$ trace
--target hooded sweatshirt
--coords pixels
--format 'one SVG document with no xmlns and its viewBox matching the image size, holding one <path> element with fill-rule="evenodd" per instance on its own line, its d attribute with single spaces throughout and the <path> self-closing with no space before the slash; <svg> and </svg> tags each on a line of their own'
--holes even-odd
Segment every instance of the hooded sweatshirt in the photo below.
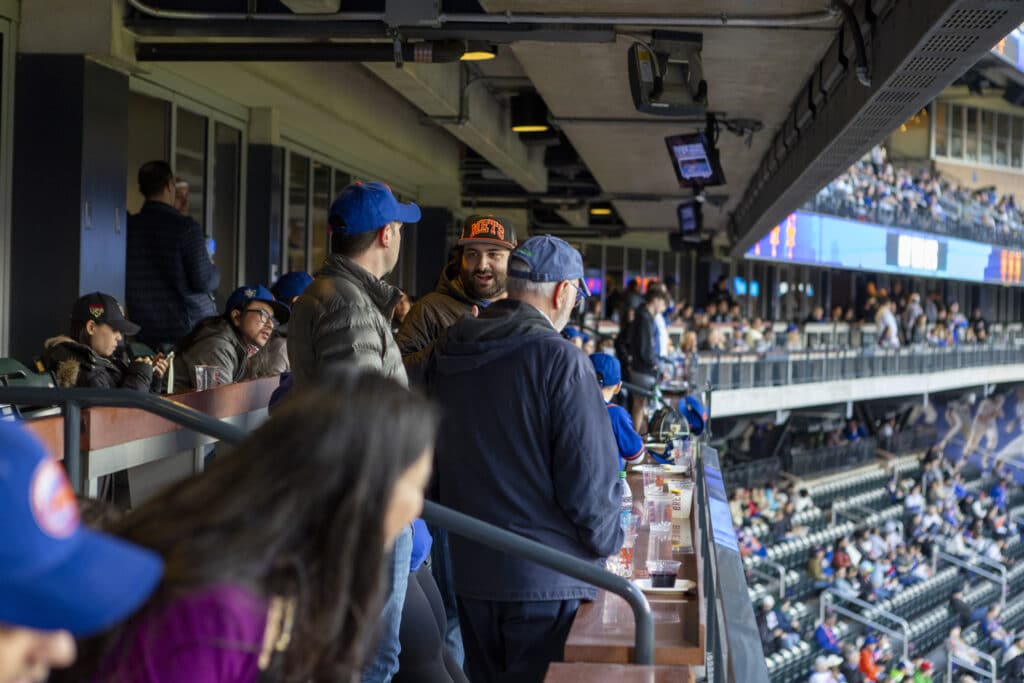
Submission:
<svg viewBox="0 0 1024 683">
<path fill-rule="evenodd" d="M 435 346 L 425 375 L 430 392 L 446 409 L 436 454 L 436 494 L 440 503 L 599 566 L 622 545 L 622 532 L 619 522 L 621 495 L 618 483 L 617 449 L 593 367 L 586 355 L 558 334 L 546 316 L 531 305 L 512 300 L 496 301 L 476 318 L 466 318 L 447 330 Z M 477 600 L 516 601 L 591 599 L 597 595 L 593 586 L 524 560 L 452 535 L 450 544 L 456 594 Z"/>
</svg>

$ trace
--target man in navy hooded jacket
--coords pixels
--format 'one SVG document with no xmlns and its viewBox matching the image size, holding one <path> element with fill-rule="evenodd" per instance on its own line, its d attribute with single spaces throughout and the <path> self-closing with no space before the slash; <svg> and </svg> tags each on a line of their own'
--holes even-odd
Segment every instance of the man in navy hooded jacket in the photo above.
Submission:
<svg viewBox="0 0 1024 683">
<path fill-rule="evenodd" d="M 563 241 L 548 235 L 528 239 L 510 256 L 507 299 L 493 304 L 474 317 L 456 323 L 440 338 L 427 368 L 429 392 L 444 406 L 446 415 L 437 451 L 436 484 L 440 503 L 600 566 L 622 543 L 616 447 L 594 370 L 585 353 L 559 336 L 577 303 L 587 294 L 580 254 Z M 562 659 L 565 641 L 580 601 L 596 597 L 594 587 L 528 561 L 452 535 L 451 557 L 465 648 L 465 667 L 470 680 L 496 683 L 542 681 L 549 663 Z"/>
</svg>

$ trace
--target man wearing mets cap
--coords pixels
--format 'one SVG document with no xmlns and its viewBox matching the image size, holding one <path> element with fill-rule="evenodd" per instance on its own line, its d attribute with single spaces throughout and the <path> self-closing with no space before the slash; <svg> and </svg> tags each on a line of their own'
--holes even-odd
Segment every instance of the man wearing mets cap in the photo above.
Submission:
<svg viewBox="0 0 1024 683">
<path fill-rule="evenodd" d="M 516 230 L 508 220 L 494 215 L 472 215 L 465 220 L 459 242 L 461 256 L 446 266 L 434 291 L 417 301 L 408 314 L 396 336 L 396 341 L 402 353 L 407 372 L 413 382 L 419 382 L 432 345 L 448 327 L 469 314 L 475 306 L 478 311 L 506 296 L 508 258 L 517 245 Z"/>
<path fill-rule="evenodd" d="M 586 355 L 559 335 L 585 288 L 581 255 L 564 241 L 547 235 L 528 239 L 511 254 L 507 297 L 450 327 L 435 345 L 426 373 L 429 391 L 446 409 L 436 453 L 437 493 L 440 503 L 599 566 L 621 546 L 617 455 L 614 437 L 593 368 Z M 450 537 L 453 578 L 463 636 L 466 673 L 472 681 L 530 683 L 543 681 L 549 662 L 562 659 L 564 644 L 580 601 L 597 596 L 593 586 L 455 535 Z"/>
<path fill-rule="evenodd" d="M 402 224 L 418 222 L 422 214 L 415 203 L 400 203 L 387 185 L 377 182 L 358 182 L 349 185 L 334 199 L 329 211 L 329 221 L 332 227 L 331 253 L 311 284 L 295 303 L 289 334 L 288 352 L 295 385 L 299 386 L 317 376 L 321 370 L 336 364 L 349 364 L 371 368 L 406 385 L 407 379 L 400 352 L 393 339 L 390 323 L 391 312 L 400 297 L 400 291 L 382 279 L 396 266 L 399 257 Z"/>
<path fill-rule="evenodd" d="M 27 430 L 14 423 L 0 423 L 0 525 L 4 538 L 0 545 L 0 683 L 45 680 L 50 669 L 69 666 L 75 659 L 74 638 L 95 634 L 130 616 L 154 590 L 162 573 L 162 562 L 155 553 L 81 527 L 76 499 L 62 468 Z"/>
<path fill-rule="evenodd" d="M 294 305 L 289 330 L 288 353 L 294 385 L 299 388 L 332 367 L 347 365 L 368 368 L 407 386 L 408 380 L 391 328 L 391 314 L 401 295 L 400 291 L 382 279 L 395 268 L 399 257 L 403 224 L 418 222 L 422 214 L 415 203 L 400 203 L 386 184 L 378 182 L 357 182 L 346 186 L 330 205 L 328 220 L 332 228 L 330 256 Z M 380 617 L 380 639 L 373 657 L 362 673 L 362 683 L 386 683 L 398 671 L 399 632 L 412 552 L 412 533 L 407 529 L 395 541 L 389 565 L 390 590 Z"/>
</svg>

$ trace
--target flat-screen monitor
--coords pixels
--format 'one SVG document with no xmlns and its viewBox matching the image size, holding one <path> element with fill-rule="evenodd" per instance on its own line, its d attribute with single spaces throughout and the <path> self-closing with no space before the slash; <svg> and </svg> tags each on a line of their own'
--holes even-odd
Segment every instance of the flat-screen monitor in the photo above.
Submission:
<svg viewBox="0 0 1024 683">
<path fill-rule="evenodd" d="M 699 232 L 702 227 L 702 208 L 700 203 L 696 201 L 692 201 L 682 203 L 677 207 L 679 230 L 681 234 L 685 235 Z"/>
<path fill-rule="evenodd" d="M 599 276 L 588 276 L 585 279 L 588 288 L 592 296 L 600 296 L 603 290 L 603 279 Z"/>
<path fill-rule="evenodd" d="M 746 296 L 748 293 L 748 288 L 746 280 L 741 277 L 737 276 L 733 278 L 733 291 L 736 296 Z"/>
<path fill-rule="evenodd" d="M 700 188 L 721 185 L 726 182 L 719 161 L 718 151 L 711 147 L 704 132 L 666 137 L 665 140 L 675 173 L 681 187 Z"/>
</svg>

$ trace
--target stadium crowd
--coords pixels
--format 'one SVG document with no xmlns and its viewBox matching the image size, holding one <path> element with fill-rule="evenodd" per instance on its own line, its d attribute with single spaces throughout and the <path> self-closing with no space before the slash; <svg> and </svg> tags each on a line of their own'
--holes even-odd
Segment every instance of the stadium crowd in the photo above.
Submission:
<svg viewBox="0 0 1024 683">
<path fill-rule="evenodd" d="M 876 146 L 871 152 L 822 189 L 805 208 L 813 211 L 877 224 L 900 226 L 985 242 L 1021 247 L 1024 224 L 1020 205 L 1012 194 L 999 196 L 993 188 L 971 189 L 944 177 L 935 169 L 921 168 L 915 171 L 896 167 L 888 160 L 885 146 Z"/>
</svg>

